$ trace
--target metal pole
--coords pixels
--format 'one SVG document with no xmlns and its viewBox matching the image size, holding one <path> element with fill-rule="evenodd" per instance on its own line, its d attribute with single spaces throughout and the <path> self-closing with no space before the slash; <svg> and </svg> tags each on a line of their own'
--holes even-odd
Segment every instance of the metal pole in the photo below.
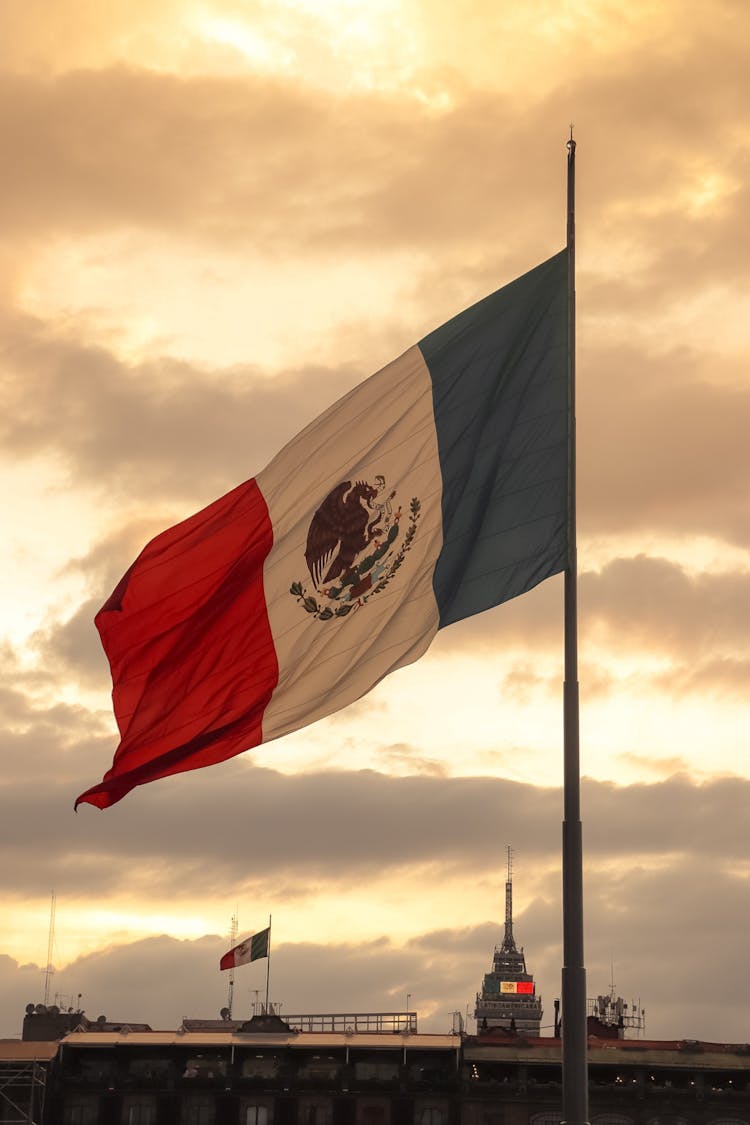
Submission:
<svg viewBox="0 0 750 1125">
<path fill-rule="evenodd" d="M 271 915 L 269 915 L 268 938 L 267 972 L 266 991 L 266 1013 L 269 1013 L 269 994 L 270 972 L 271 940 Z"/>
<path fill-rule="evenodd" d="M 230 924 L 230 942 L 229 940 L 230 949 L 233 949 L 236 944 L 238 933 L 238 907 L 236 911 L 233 915 Z M 234 964 L 230 970 L 228 996 L 227 1006 L 229 1010 L 229 1019 L 232 1019 L 233 1003 L 233 996 L 235 979 L 234 974 Z"/>
<path fill-rule="evenodd" d="M 577 620 L 576 470 L 575 399 L 575 143 L 572 125 L 568 142 L 567 183 L 568 317 L 568 560 L 565 572 L 564 599 L 565 638 L 564 643 L 565 682 L 564 687 L 564 819 L 562 827 L 563 915 L 562 1029 L 563 1120 L 568 1125 L 586 1125 L 588 1118 L 588 1094 L 586 984 L 583 951 L 582 835 L 580 813 L 579 708 Z"/>
</svg>

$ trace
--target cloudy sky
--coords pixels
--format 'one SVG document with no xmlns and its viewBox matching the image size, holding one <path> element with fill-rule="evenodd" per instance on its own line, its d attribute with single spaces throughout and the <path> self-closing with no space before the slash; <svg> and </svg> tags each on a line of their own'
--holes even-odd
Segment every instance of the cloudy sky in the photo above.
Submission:
<svg viewBox="0 0 750 1125">
<path fill-rule="evenodd" d="M 242 936 L 274 921 L 270 996 L 288 1012 L 418 1009 L 422 1030 L 449 1030 L 453 1011 L 469 1012 L 502 931 L 506 844 L 514 845 L 516 928 L 552 1024 L 561 966 L 562 584 L 555 578 L 514 603 L 442 631 L 428 655 L 346 711 L 224 765 L 141 787 L 105 813 L 72 802 L 108 769 L 116 743 L 108 672 L 92 617 L 147 538 L 259 471 L 282 443 L 337 397 L 459 310 L 560 250 L 565 238 L 565 140 L 575 122 L 577 157 L 581 752 L 588 995 L 616 990 L 646 1008 L 649 1037 L 748 1041 L 748 807 L 750 803 L 750 556 L 747 212 L 750 156 L 747 75 L 748 7 L 744 1 L 604 0 L 182 0 L 6 0 L 0 13 L 0 313 L 2 574 L 0 1036 L 19 1035 L 25 1003 L 44 999 L 51 893 L 57 897 L 49 1002 L 82 1003 L 88 1014 L 175 1028 L 183 1016 L 215 1016 L 227 1000 L 227 978 L 217 970 L 235 911 Z M 245 1014 L 266 980 L 264 961 L 237 972 L 234 1014 Z"/>
</svg>

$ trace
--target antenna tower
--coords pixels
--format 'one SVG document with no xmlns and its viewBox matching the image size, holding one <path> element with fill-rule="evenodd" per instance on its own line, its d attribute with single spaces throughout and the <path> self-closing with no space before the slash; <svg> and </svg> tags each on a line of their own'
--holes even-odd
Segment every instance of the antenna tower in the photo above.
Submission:
<svg viewBox="0 0 750 1125">
<path fill-rule="evenodd" d="M 233 997 L 234 987 L 234 966 L 230 970 L 228 993 L 227 1007 L 229 1011 L 229 1019 L 232 1018 Z M 234 949 L 238 933 L 238 927 L 237 908 L 231 919 L 230 930 L 230 949 Z"/>
<path fill-rule="evenodd" d="M 56 897 L 54 889 L 51 893 L 50 919 L 49 928 L 47 960 L 45 974 L 44 1005 L 47 1006 L 49 1002 L 50 980 L 55 971 L 52 962 L 54 943 L 54 931 L 55 919 Z"/>
<path fill-rule="evenodd" d="M 645 1034 L 646 1024 L 646 1011 L 641 1006 L 640 997 L 629 1005 L 622 997 L 617 995 L 614 977 L 614 962 L 612 957 L 611 966 L 611 980 L 609 992 L 605 995 L 599 995 L 594 999 L 587 999 L 587 1015 L 596 1017 L 603 1024 L 608 1027 L 617 1027 L 619 1038 L 626 1038 L 626 1031 L 634 1032 L 636 1038 L 640 1038 L 641 1034 Z"/>
</svg>

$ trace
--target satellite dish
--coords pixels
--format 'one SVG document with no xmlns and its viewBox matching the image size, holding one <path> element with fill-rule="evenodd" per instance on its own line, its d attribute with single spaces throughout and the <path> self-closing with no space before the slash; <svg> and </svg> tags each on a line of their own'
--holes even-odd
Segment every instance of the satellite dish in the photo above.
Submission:
<svg viewBox="0 0 750 1125">
<path fill-rule="evenodd" d="M 226 1021 L 230 1019 L 231 1013 L 230 1009 L 227 1007 L 223 1007 L 220 1011 L 220 1015 L 222 1020 Z"/>
<path fill-rule="evenodd" d="M 106 1020 L 106 1016 L 102 1014 L 102 1015 L 98 1016 L 96 1022 L 101 1025 L 105 1024 L 107 1022 Z"/>
<path fill-rule="evenodd" d="M 60 1010 L 57 1005 L 53 1005 L 48 1008 L 48 1013 L 54 1016 L 60 1015 Z"/>
<path fill-rule="evenodd" d="M 36 1014 L 46 1014 L 47 1010 L 46 1006 L 41 1003 L 36 1005 L 34 1010 Z"/>
<path fill-rule="evenodd" d="M 26 1006 L 25 1011 L 28 1016 L 34 1013 L 35 1007 L 34 1003 L 28 1003 Z"/>
</svg>

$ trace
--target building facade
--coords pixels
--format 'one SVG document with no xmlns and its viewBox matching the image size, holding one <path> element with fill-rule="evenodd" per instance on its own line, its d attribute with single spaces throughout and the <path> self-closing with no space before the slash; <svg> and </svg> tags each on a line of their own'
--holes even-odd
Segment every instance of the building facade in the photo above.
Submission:
<svg viewBox="0 0 750 1125">
<path fill-rule="evenodd" d="M 562 1110 L 560 1039 L 488 1034 L 472 1036 L 405 1033 L 261 1031 L 245 1025 L 241 1030 L 201 1032 L 74 1032 L 66 1035 L 48 1072 L 42 1125 L 559 1125 Z M 750 1125 L 750 1048 L 745 1045 L 606 1039 L 589 1039 L 590 1125 Z"/>
</svg>

